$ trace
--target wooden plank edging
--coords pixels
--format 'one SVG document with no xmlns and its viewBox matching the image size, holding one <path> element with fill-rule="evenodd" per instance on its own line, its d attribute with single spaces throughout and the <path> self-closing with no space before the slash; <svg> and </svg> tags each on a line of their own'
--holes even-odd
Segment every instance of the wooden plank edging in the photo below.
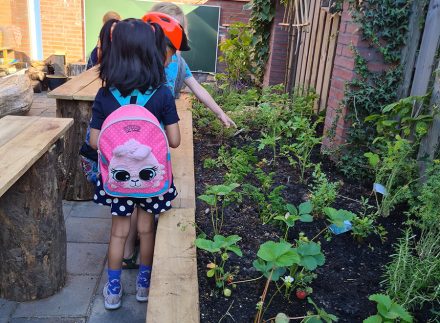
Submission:
<svg viewBox="0 0 440 323">
<path fill-rule="evenodd" d="M 181 146 L 171 151 L 173 166 L 174 182 L 179 195 L 173 202 L 173 209 L 161 215 L 160 214 L 156 235 L 153 266 L 146 322 L 151 323 L 200 323 L 200 317 L 196 251 L 194 241 L 196 236 L 195 227 L 195 188 L 194 165 L 193 138 L 191 103 L 188 95 L 182 95 L 180 99 L 176 101 L 177 110 L 180 118 Z"/>
</svg>

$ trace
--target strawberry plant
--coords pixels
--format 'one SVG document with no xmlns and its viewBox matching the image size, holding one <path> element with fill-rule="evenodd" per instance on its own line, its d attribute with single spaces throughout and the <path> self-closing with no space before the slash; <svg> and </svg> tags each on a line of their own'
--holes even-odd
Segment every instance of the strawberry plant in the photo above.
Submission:
<svg viewBox="0 0 440 323">
<path fill-rule="evenodd" d="M 312 204 L 308 201 L 299 205 L 297 209 L 293 204 L 287 204 L 286 207 L 288 212 L 283 216 L 277 216 L 273 219 L 281 221 L 285 224 L 286 228 L 285 232 L 284 239 L 287 240 L 288 234 L 289 229 L 293 227 L 296 221 L 307 222 L 313 222 L 313 217 L 309 214 L 312 212 L 313 208 Z"/>
<path fill-rule="evenodd" d="M 211 253 L 213 259 L 207 266 L 207 277 L 214 277 L 216 287 L 222 289 L 225 296 L 229 297 L 231 292 L 230 289 L 225 288 L 225 282 L 228 282 L 233 275 L 229 272 L 225 272 L 225 265 L 229 257 L 228 252 L 232 252 L 241 257 L 243 253 L 236 243 L 241 240 L 241 237 L 237 235 L 233 235 L 226 237 L 219 235 L 215 235 L 213 240 L 202 238 L 196 238 L 195 243 L 196 247 Z"/>
<path fill-rule="evenodd" d="M 392 323 L 396 322 L 409 323 L 413 322 L 413 318 L 402 306 L 391 300 L 391 299 L 388 295 L 380 294 L 374 294 L 369 297 L 369 300 L 377 302 L 377 314 L 369 317 L 362 322 L 365 323 Z"/>
</svg>

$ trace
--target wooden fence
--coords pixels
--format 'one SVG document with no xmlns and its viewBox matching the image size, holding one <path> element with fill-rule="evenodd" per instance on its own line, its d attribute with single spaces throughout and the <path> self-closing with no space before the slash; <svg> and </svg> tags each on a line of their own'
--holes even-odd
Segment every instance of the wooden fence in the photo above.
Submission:
<svg viewBox="0 0 440 323">
<path fill-rule="evenodd" d="M 336 49 L 340 20 L 340 15 L 330 13 L 329 9 L 321 6 L 321 0 L 296 0 L 290 2 L 293 4 L 287 8 L 285 18 L 283 25 L 290 29 L 289 46 L 289 60 L 285 83 L 289 91 L 296 89 L 301 93 L 311 89 L 315 90 L 319 97 L 316 103 L 315 110 L 319 112 L 326 109 L 333 65 Z"/>
</svg>

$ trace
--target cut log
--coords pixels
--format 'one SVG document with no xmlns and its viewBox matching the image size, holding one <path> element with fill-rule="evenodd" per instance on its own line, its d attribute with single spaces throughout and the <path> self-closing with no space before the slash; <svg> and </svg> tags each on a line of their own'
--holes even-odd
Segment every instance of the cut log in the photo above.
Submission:
<svg viewBox="0 0 440 323">
<path fill-rule="evenodd" d="M 0 118 L 6 115 L 15 114 L 22 114 L 30 110 L 31 105 L 33 100 L 33 88 L 30 81 L 28 75 L 24 74 L 20 74 L 18 75 L 11 75 L 1 78 L 0 79 Z"/>
<path fill-rule="evenodd" d="M 94 186 L 88 182 L 83 172 L 79 156 L 80 149 L 85 140 L 88 125 L 90 121 L 93 101 L 85 101 L 65 100 L 57 99 L 57 117 L 66 118 L 72 118 L 75 120 L 74 124 L 66 134 L 65 139 L 66 144 L 63 156 L 64 166 L 67 172 L 64 195 L 64 199 L 69 200 L 92 200 L 94 192 Z"/>
<path fill-rule="evenodd" d="M 44 298 L 52 295 L 58 291 L 64 286 L 66 277 L 66 234 L 62 208 L 62 198 L 59 188 L 59 178 L 62 174 L 61 168 L 53 166 L 59 165 L 58 158 L 63 148 L 63 141 L 59 141 L 40 158 L 0 199 L 0 266 L 0 297 L 17 301 L 26 301 Z"/>
</svg>

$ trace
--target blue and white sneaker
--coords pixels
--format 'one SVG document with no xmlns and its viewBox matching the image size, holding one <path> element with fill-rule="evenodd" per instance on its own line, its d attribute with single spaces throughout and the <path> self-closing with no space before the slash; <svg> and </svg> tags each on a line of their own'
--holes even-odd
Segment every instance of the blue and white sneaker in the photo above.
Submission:
<svg viewBox="0 0 440 323">
<path fill-rule="evenodd" d="M 141 283 L 138 274 L 136 285 L 136 300 L 139 302 L 146 302 L 148 301 L 149 291 L 149 287 L 145 287 L 145 286 L 149 286 L 149 281 L 146 285 L 146 282 Z"/>
<path fill-rule="evenodd" d="M 120 308 L 122 304 L 122 284 L 117 295 L 110 292 L 109 287 L 109 282 L 107 282 L 104 287 L 103 291 L 104 301 L 104 305 L 105 309 L 110 310 L 112 310 Z"/>
</svg>

